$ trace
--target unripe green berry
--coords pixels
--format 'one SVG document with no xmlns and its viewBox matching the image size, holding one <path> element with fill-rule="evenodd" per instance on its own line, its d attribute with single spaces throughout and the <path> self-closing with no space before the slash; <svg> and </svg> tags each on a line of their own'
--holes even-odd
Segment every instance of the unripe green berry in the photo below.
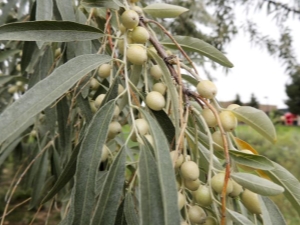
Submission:
<svg viewBox="0 0 300 225">
<path fill-rule="evenodd" d="M 120 113 L 120 109 L 118 105 L 116 105 L 114 111 L 114 115 L 113 113 L 114 118 L 117 118 L 118 117 Z"/>
<path fill-rule="evenodd" d="M 107 160 L 109 154 L 109 150 L 107 146 L 105 144 L 102 149 L 101 162 L 103 162 Z"/>
<path fill-rule="evenodd" d="M 192 193 L 195 199 L 195 200 L 199 205 L 204 206 L 210 206 L 212 203 L 213 202 L 212 197 L 210 191 L 210 190 L 207 186 L 201 185 L 200 185 L 198 189 Z"/>
<path fill-rule="evenodd" d="M 141 7 L 137 6 L 133 6 L 132 9 L 133 10 L 138 13 L 139 16 L 142 16 L 143 15 L 143 11 Z M 137 2 L 139 0 L 133 0 Z"/>
<path fill-rule="evenodd" d="M 216 193 L 221 194 L 223 189 L 224 183 L 224 181 L 225 173 L 221 172 L 213 176 L 211 180 L 211 186 Z M 230 178 L 229 178 L 227 183 L 227 187 L 226 192 L 228 194 L 232 192 L 233 190 L 233 184 Z"/>
<path fill-rule="evenodd" d="M 219 130 L 215 131 L 212 135 L 212 138 L 214 142 L 222 147 L 223 147 L 224 144 L 223 143 L 222 135 L 220 131 Z"/>
<path fill-rule="evenodd" d="M 111 65 L 109 64 L 103 64 L 99 67 L 98 72 L 98 76 L 102 78 L 106 78 L 110 76 L 111 69 Z"/>
<path fill-rule="evenodd" d="M 123 34 L 126 32 L 126 27 L 122 24 L 120 24 L 119 29 L 122 35 Z"/>
<path fill-rule="evenodd" d="M 139 17 L 138 13 L 133 10 L 126 10 L 121 16 L 121 21 L 125 28 L 126 27 L 128 29 L 132 29 L 136 27 L 138 25 L 139 21 Z"/>
<path fill-rule="evenodd" d="M 61 54 L 61 48 L 57 48 L 55 51 L 54 56 L 56 58 L 60 56 Z"/>
<path fill-rule="evenodd" d="M 243 189 L 241 185 L 240 185 L 236 182 L 233 180 L 232 181 L 233 187 L 233 191 L 228 195 L 232 197 L 236 197 L 238 196 L 242 193 Z"/>
<path fill-rule="evenodd" d="M 213 110 L 211 110 L 208 108 L 204 108 L 201 113 L 205 121 L 209 127 L 215 127 L 217 124 L 217 120 L 212 111 Z"/>
<path fill-rule="evenodd" d="M 184 160 L 184 158 L 182 154 L 177 152 L 178 151 L 171 151 L 170 154 L 172 162 L 175 162 L 174 167 L 175 168 L 177 169 L 178 168 L 181 166 Z"/>
<path fill-rule="evenodd" d="M 219 115 L 222 126 L 224 130 L 225 131 L 227 132 L 232 131 L 237 127 L 238 123 L 237 119 L 233 113 L 229 111 L 222 111 Z"/>
<path fill-rule="evenodd" d="M 111 122 L 109 125 L 108 138 L 114 138 L 117 134 L 121 133 L 122 129 L 121 124 L 119 122 L 115 121 Z"/>
<path fill-rule="evenodd" d="M 138 26 L 133 29 L 131 37 L 134 43 L 137 43 L 144 44 L 149 40 L 150 36 L 150 35 L 147 29 L 143 27 L 139 26 Z"/>
<path fill-rule="evenodd" d="M 101 105 L 106 95 L 105 94 L 101 94 L 96 97 L 98 98 L 96 98 L 94 103 L 96 108 L 98 109 Z"/>
<path fill-rule="evenodd" d="M 210 99 L 214 98 L 216 96 L 217 92 L 217 88 L 214 83 L 209 80 L 204 80 L 200 82 L 199 82 L 197 86 L 197 90 L 200 95 L 205 98 Z"/>
<path fill-rule="evenodd" d="M 152 90 L 155 91 L 156 91 L 162 94 L 163 95 L 165 95 L 167 88 L 168 87 L 164 84 L 159 82 L 160 83 L 155 83 L 153 86 Z"/>
<path fill-rule="evenodd" d="M 205 223 L 202 225 L 217 225 L 217 220 L 213 217 L 207 217 Z"/>
<path fill-rule="evenodd" d="M 186 204 L 186 200 L 185 195 L 181 194 L 183 193 L 178 192 L 178 207 L 180 211 L 184 206 Z"/>
<path fill-rule="evenodd" d="M 130 46 L 127 50 L 126 56 L 129 62 L 130 62 L 135 65 L 140 65 L 144 64 L 147 60 L 147 54 L 146 50 L 143 46 L 135 44 L 131 45 Z"/>
<path fill-rule="evenodd" d="M 156 80 L 158 80 L 162 77 L 163 73 L 159 65 L 153 65 L 150 69 L 150 75 Z"/>
<path fill-rule="evenodd" d="M 246 208 L 252 213 L 255 214 L 260 214 L 262 213 L 261 208 L 257 194 L 251 191 L 246 189 L 242 194 L 241 197 L 241 201 Z"/>
<path fill-rule="evenodd" d="M 200 224 L 204 222 L 206 218 L 206 214 L 204 210 L 200 207 L 196 205 L 192 206 L 188 209 L 188 216 L 191 222 L 196 224 Z"/>
<path fill-rule="evenodd" d="M 147 94 L 146 99 L 145 101 L 148 107 L 153 110 L 158 111 L 163 109 L 165 105 L 165 100 L 162 94 L 158 92 L 154 91 L 152 91 Z"/>
<path fill-rule="evenodd" d="M 200 184 L 200 180 L 198 179 L 194 180 L 184 180 L 184 186 L 191 191 L 195 191 L 199 188 Z"/>
<path fill-rule="evenodd" d="M 180 168 L 181 175 L 184 179 L 189 180 L 195 180 L 199 178 L 200 172 L 198 166 L 195 162 L 191 161 L 187 161 L 183 163 Z"/>
</svg>

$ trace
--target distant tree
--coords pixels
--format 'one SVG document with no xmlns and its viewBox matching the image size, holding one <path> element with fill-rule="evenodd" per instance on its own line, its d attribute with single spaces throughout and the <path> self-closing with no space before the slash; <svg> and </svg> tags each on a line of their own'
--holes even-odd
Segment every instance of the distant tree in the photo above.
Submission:
<svg viewBox="0 0 300 225">
<path fill-rule="evenodd" d="M 260 107 L 259 106 L 259 102 L 258 102 L 256 97 L 255 96 L 253 92 L 251 95 L 251 97 L 250 102 L 246 105 L 251 106 L 253 107 L 256 108 Z"/>
<path fill-rule="evenodd" d="M 243 105 L 242 101 L 240 99 L 240 95 L 238 94 L 236 94 L 236 97 L 234 101 L 233 102 L 234 104 Z"/>
<path fill-rule="evenodd" d="M 289 108 L 289 111 L 295 114 L 296 114 L 300 115 L 300 70 L 292 76 L 291 77 L 291 83 L 286 85 L 286 91 L 287 95 L 289 98 L 286 102 Z"/>
</svg>

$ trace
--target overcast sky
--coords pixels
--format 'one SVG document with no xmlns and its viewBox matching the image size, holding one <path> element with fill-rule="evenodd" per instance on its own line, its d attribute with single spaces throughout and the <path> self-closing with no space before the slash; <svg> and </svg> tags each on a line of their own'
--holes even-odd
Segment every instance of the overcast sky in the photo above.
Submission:
<svg viewBox="0 0 300 225">
<path fill-rule="evenodd" d="M 249 38 L 241 32 L 226 49 L 227 54 L 226 55 L 234 65 L 234 66 L 227 75 L 220 69 L 212 72 L 213 77 L 216 78 L 215 82 L 219 90 L 217 97 L 218 101 L 227 101 L 235 99 L 237 92 L 240 96 L 242 102 L 250 102 L 251 93 L 253 92 L 260 104 L 272 104 L 277 105 L 278 108 L 285 108 L 287 107 L 284 102 L 287 98 L 285 91 L 285 84 L 289 81 L 289 77 L 285 72 L 281 62 L 272 57 L 264 50 L 259 49 L 257 46 L 251 46 Z M 279 35 L 275 23 L 271 21 L 271 17 L 267 18 L 265 12 L 248 15 L 250 18 L 259 24 L 259 30 L 265 34 L 271 35 L 276 39 Z M 299 29 L 300 25 L 300 20 L 291 20 L 289 23 L 294 30 L 295 50 L 299 62 L 300 55 L 300 33 Z M 242 10 L 237 13 L 237 24 L 239 24 L 245 20 L 245 14 Z"/>
</svg>

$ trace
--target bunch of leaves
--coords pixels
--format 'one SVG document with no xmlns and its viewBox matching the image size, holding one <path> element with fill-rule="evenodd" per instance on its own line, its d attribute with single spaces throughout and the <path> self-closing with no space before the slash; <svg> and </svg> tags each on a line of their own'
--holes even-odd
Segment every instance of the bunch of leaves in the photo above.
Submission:
<svg viewBox="0 0 300 225">
<path fill-rule="evenodd" d="M 212 220 L 219 224 L 233 223 L 248 224 L 286 224 L 276 205 L 266 196 L 276 195 L 283 192 L 295 209 L 299 209 L 300 200 L 299 181 L 288 171 L 278 164 L 259 154 L 247 143 L 235 137 L 232 131 L 226 130 L 219 114 L 225 112 L 252 127 L 268 141 L 276 142 L 276 133 L 272 123 L 262 111 L 246 106 L 229 109 L 222 109 L 215 98 L 209 99 L 194 91 L 203 80 L 187 53 L 192 52 L 230 69 L 233 65 L 219 50 L 197 38 L 171 35 L 155 18 L 174 18 L 188 10 L 182 7 L 166 4 L 151 4 L 141 9 L 134 3 L 114 1 L 96 1 L 84 0 L 74 5 L 66 1 L 37 1 L 30 4 L 30 16 L 20 16 L 22 22 L 4 24 L 0 29 L 0 39 L 5 47 L 1 69 L 3 73 L 1 79 L 0 152 L 0 165 L 18 148 L 26 156 L 18 164 L 17 178 L 7 196 L 5 208 L 1 220 L 2 225 L 9 210 L 10 200 L 21 182 L 24 187 L 32 190 L 28 208 L 39 210 L 48 203 L 50 208 L 59 205 L 62 217 L 60 224 L 195 224 L 191 211 L 194 206 L 203 211 L 201 222 Z M 204 205 L 198 202 L 190 189 L 186 187 L 181 163 L 194 162 L 199 173 L 196 179 L 199 185 L 208 187 L 211 203 Z M 132 30 L 123 28 L 121 24 L 123 12 L 130 9 L 136 10 L 139 27 L 144 27 L 149 34 L 149 40 L 142 44 L 132 43 Z M 233 197 L 227 196 L 227 185 L 234 180 L 242 191 L 247 189 L 257 194 L 261 212 L 257 215 L 243 205 L 239 194 Z M 167 88 L 161 95 L 165 102 L 161 109 L 154 109 L 147 99 L 157 82 Z M 213 176 L 223 171 L 225 176 L 221 194 L 212 189 Z M 210 128 L 203 114 L 205 107 L 210 109 L 217 124 Z M 133 45 L 141 49 L 133 59 L 127 54 Z M 99 70 L 103 64 L 110 67 L 109 76 L 103 77 Z M 161 77 L 150 76 L 152 66 L 159 66 Z M 212 139 L 216 130 L 221 132 L 221 144 Z M 148 128 L 142 133 L 137 118 L 145 122 Z M 137 63 L 143 50 L 147 53 L 145 62 Z M 251 173 L 243 171 L 238 165 L 251 167 Z M 18 5 L 17 14 L 28 6 Z M 247 154 L 239 151 L 249 149 L 253 154 Z M 154 27 L 161 29 L 161 33 L 153 32 Z M 185 200 L 182 205 L 178 196 L 182 196 Z"/>
</svg>

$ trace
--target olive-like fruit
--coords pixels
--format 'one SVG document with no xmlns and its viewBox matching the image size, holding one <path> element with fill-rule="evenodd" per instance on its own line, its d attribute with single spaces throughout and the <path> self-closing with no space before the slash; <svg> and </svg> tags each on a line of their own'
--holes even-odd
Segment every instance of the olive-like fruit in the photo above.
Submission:
<svg viewBox="0 0 300 225">
<path fill-rule="evenodd" d="M 98 110 L 97 109 L 95 106 L 95 101 L 91 100 L 89 101 L 90 107 L 92 112 L 94 113 Z"/>
<path fill-rule="evenodd" d="M 262 213 L 261 208 L 259 201 L 258 196 L 257 194 L 249 190 L 245 189 L 241 196 L 241 201 L 243 204 L 251 213 L 256 214 L 260 214 Z"/>
<path fill-rule="evenodd" d="M 151 145 L 154 146 L 154 140 L 152 136 L 153 135 L 147 134 L 145 135 L 144 136 Z"/>
<path fill-rule="evenodd" d="M 162 77 L 163 73 L 159 65 L 153 65 L 150 69 L 150 75 L 156 80 L 158 80 Z"/>
<path fill-rule="evenodd" d="M 203 224 L 201 223 L 205 222 L 206 218 L 206 214 L 204 210 L 200 207 L 196 205 L 192 206 L 188 209 L 188 216 L 191 222 L 197 224 Z"/>
<path fill-rule="evenodd" d="M 216 131 L 212 134 L 212 138 L 214 142 L 222 147 L 223 147 L 224 144 L 223 141 L 221 132 L 218 130 Z"/>
<path fill-rule="evenodd" d="M 178 192 L 178 207 L 180 211 L 184 206 L 186 204 L 186 200 L 185 195 L 181 194 L 183 193 Z"/>
<path fill-rule="evenodd" d="M 221 194 L 223 189 L 224 183 L 224 181 L 225 173 L 221 172 L 213 176 L 211 180 L 211 186 L 215 192 Z M 233 185 L 231 179 L 229 178 L 227 183 L 227 187 L 226 192 L 228 194 L 232 192 L 233 190 Z"/>
<path fill-rule="evenodd" d="M 108 138 L 114 138 L 117 134 L 121 133 L 122 129 L 122 127 L 120 123 L 116 121 L 114 121 L 109 124 L 108 134 Z"/>
<path fill-rule="evenodd" d="M 107 160 L 109 154 L 109 150 L 107 146 L 105 144 L 102 149 L 101 162 L 103 162 Z"/>
<path fill-rule="evenodd" d="M 7 91 L 8 93 L 13 94 L 18 91 L 18 87 L 15 85 L 11 86 L 10 86 Z"/>
<path fill-rule="evenodd" d="M 109 64 L 102 64 L 98 69 L 98 76 L 102 78 L 106 78 L 110 76 L 111 69 L 111 65 Z"/>
<path fill-rule="evenodd" d="M 165 105 L 165 99 L 161 93 L 154 91 L 152 91 L 147 94 L 145 102 L 148 107 L 153 110 L 158 111 L 163 109 Z"/>
<path fill-rule="evenodd" d="M 195 199 L 195 200 L 199 205 L 204 206 L 209 206 L 211 205 L 213 201 L 210 191 L 209 187 L 208 187 L 204 185 L 200 185 L 198 189 L 192 193 Z"/>
<path fill-rule="evenodd" d="M 204 225 L 217 225 L 217 220 L 213 217 L 207 217 L 205 223 L 202 224 Z"/>
<path fill-rule="evenodd" d="M 176 151 L 171 151 L 170 154 L 172 161 L 175 162 L 174 168 L 179 168 L 183 162 L 184 160 L 184 158 L 182 154 Z"/>
<path fill-rule="evenodd" d="M 238 196 L 242 193 L 243 189 L 243 187 L 239 184 L 233 180 L 232 181 L 233 187 L 233 191 L 228 195 L 232 197 L 236 197 Z"/>
<path fill-rule="evenodd" d="M 95 102 L 95 107 L 98 108 L 100 107 L 106 95 L 105 94 L 101 94 L 97 96 L 97 99 L 96 97 L 94 104 Z"/>
<path fill-rule="evenodd" d="M 92 78 L 90 82 L 90 88 L 93 90 L 97 90 L 99 88 L 100 84 L 97 79 L 93 78 Z"/>
<path fill-rule="evenodd" d="M 208 108 L 204 108 L 201 113 L 204 119 L 208 126 L 209 127 L 215 127 L 217 124 L 217 120 L 215 116 L 212 111 L 213 110 L 211 110 Z"/>
<path fill-rule="evenodd" d="M 139 16 L 137 12 L 133 10 L 126 10 L 121 16 L 121 21 L 125 28 L 126 27 L 128 29 L 132 29 L 136 27 L 138 25 L 139 21 Z"/>
<path fill-rule="evenodd" d="M 234 114 L 230 111 L 223 111 L 219 113 L 220 120 L 224 131 L 230 132 L 228 131 L 232 131 L 237 127 L 238 123 L 237 119 Z"/>
<path fill-rule="evenodd" d="M 135 65 L 140 65 L 144 64 L 147 60 L 147 54 L 146 50 L 143 46 L 135 44 L 132 44 L 127 50 L 126 56 L 129 62 L 130 62 Z"/>
<path fill-rule="evenodd" d="M 118 84 L 118 95 L 119 95 L 125 90 L 123 86 L 120 84 Z"/>
<path fill-rule="evenodd" d="M 138 26 L 134 28 L 132 32 L 131 37 L 134 43 L 137 43 L 144 44 L 149 40 L 150 36 L 150 35 L 147 29 L 143 27 L 139 26 Z"/>
<path fill-rule="evenodd" d="M 240 105 L 236 104 L 230 104 L 229 107 L 228 105 L 226 109 L 231 110 L 235 109 L 240 107 Z"/>
<path fill-rule="evenodd" d="M 142 16 L 143 15 L 143 11 L 141 7 L 137 6 L 133 6 L 132 9 L 133 10 L 138 13 L 139 16 Z M 139 0 L 133 0 L 137 2 Z"/>
<path fill-rule="evenodd" d="M 197 90 L 200 95 L 205 98 L 210 99 L 214 98 L 216 96 L 217 92 L 217 88 L 214 83 L 209 80 L 204 80 L 200 82 L 199 82 L 197 86 Z"/>
<path fill-rule="evenodd" d="M 200 172 L 198 166 L 195 162 L 191 161 L 187 161 L 183 163 L 180 168 L 181 175 L 184 179 L 189 180 L 195 180 L 199 178 Z"/>
<path fill-rule="evenodd" d="M 200 180 L 198 179 L 194 180 L 184 180 L 184 186 L 191 191 L 195 191 L 199 188 L 200 184 Z"/>
<path fill-rule="evenodd" d="M 165 95 L 167 88 L 168 87 L 164 84 L 159 82 L 160 83 L 155 83 L 153 86 L 152 90 L 155 91 L 156 91 L 162 94 L 163 95 Z"/>
</svg>

